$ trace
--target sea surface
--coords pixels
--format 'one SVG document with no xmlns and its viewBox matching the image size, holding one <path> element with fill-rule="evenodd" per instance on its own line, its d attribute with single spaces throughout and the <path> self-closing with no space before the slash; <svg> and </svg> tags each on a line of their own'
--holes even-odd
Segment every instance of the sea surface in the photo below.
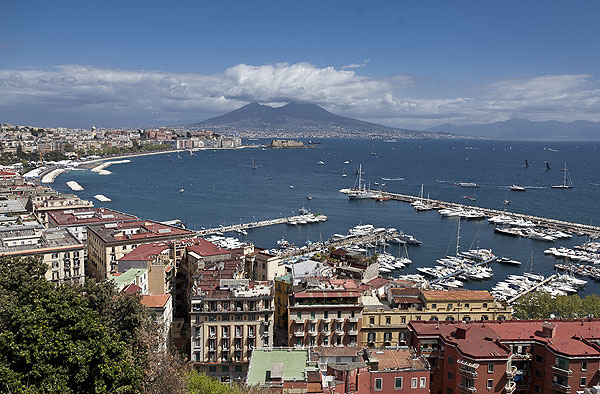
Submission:
<svg viewBox="0 0 600 394">
<path fill-rule="evenodd" d="M 79 182 L 86 190 L 76 193 L 82 198 L 94 201 L 95 205 L 134 214 L 142 218 L 160 220 L 181 219 L 190 230 L 291 215 L 303 207 L 328 216 L 328 222 L 298 226 L 280 225 L 250 230 L 246 238 L 261 247 L 272 248 L 283 237 L 297 245 L 328 238 L 334 233 L 344 233 L 356 224 L 372 224 L 378 227 L 395 227 L 413 235 L 424 242 L 421 246 L 409 246 L 408 251 L 413 263 L 409 268 L 391 274 L 416 273 L 416 266 L 435 266 L 436 259 L 455 252 L 458 218 L 441 218 L 437 211 L 417 212 L 408 204 L 396 201 L 350 200 L 338 190 L 354 186 L 357 165 L 362 164 L 363 177 L 373 188 L 382 187 L 391 192 L 418 195 L 423 184 L 424 195 L 436 199 L 590 224 L 600 224 L 600 144 L 595 142 L 542 142 L 467 140 L 400 140 L 396 142 L 362 139 L 323 139 L 317 148 L 297 149 L 266 149 L 210 150 L 170 154 L 136 157 L 129 163 L 109 166 L 110 175 L 102 175 L 89 171 L 73 171 L 58 176 L 52 187 L 62 192 L 71 193 L 65 182 L 72 180 Z M 460 249 L 474 247 L 491 248 L 495 254 L 522 261 L 521 267 L 494 264 L 494 277 L 491 281 L 469 282 L 464 287 L 472 289 L 488 289 L 508 275 L 530 270 L 548 275 L 553 272 L 554 258 L 544 256 L 543 250 L 552 246 L 573 246 L 587 241 L 582 236 L 550 243 L 496 234 L 486 220 L 463 220 L 461 224 Z M 551 189 L 551 185 L 562 185 L 565 165 L 573 181 L 574 189 Z M 581 295 L 600 291 L 600 284 L 590 281 Z M 453 185 L 458 182 L 477 182 L 480 188 L 466 188 Z M 513 184 L 527 186 L 527 192 L 511 192 L 508 187 Z M 102 204 L 93 198 L 94 194 L 104 194 L 113 200 Z M 399 253 L 397 246 L 391 246 L 391 253 Z"/>
</svg>

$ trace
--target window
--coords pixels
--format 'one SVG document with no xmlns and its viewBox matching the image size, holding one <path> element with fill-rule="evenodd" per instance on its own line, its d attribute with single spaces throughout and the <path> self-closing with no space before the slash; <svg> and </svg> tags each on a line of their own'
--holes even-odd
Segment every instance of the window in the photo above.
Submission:
<svg viewBox="0 0 600 394">
<path fill-rule="evenodd" d="M 541 371 L 536 369 L 535 371 L 534 369 L 534 376 L 537 378 L 542 378 L 542 374 Z"/>
<path fill-rule="evenodd" d="M 486 387 L 488 390 L 492 390 L 493 388 L 493 379 L 488 379 L 487 382 Z"/>
<path fill-rule="evenodd" d="M 302 318 L 302 313 L 301 312 L 297 312 L 297 318 L 300 319 Z"/>
<path fill-rule="evenodd" d="M 403 383 L 402 377 L 396 377 L 395 379 L 395 383 L 394 387 L 397 391 L 398 390 L 402 389 L 402 381 Z"/>
<path fill-rule="evenodd" d="M 371 325 L 374 325 L 375 324 L 375 320 L 374 317 L 370 317 L 370 320 L 369 321 Z"/>
<path fill-rule="evenodd" d="M 416 316 L 416 320 L 419 321 L 421 320 L 421 316 Z"/>
<path fill-rule="evenodd" d="M 587 371 L 587 361 L 582 361 L 581 367 L 581 371 Z"/>
<path fill-rule="evenodd" d="M 315 313 L 313 310 L 311 313 L 311 319 L 315 319 Z"/>
<path fill-rule="evenodd" d="M 235 368 L 235 372 L 242 372 L 242 366 L 240 365 L 236 365 Z"/>
<path fill-rule="evenodd" d="M 447 363 L 450 365 L 454 365 L 454 358 L 452 357 L 448 357 L 447 359 Z"/>
<path fill-rule="evenodd" d="M 536 385 L 534 385 L 534 392 L 537 393 L 541 393 L 541 389 L 540 386 Z"/>
<path fill-rule="evenodd" d="M 585 387 L 586 383 L 586 379 L 585 377 L 581 377 L 580 380 L 580 385 L 581 387 Z"/>
<path fill-rule="evenodd" d="M 216 373 L 216 366 L 209 366 L 209 372 L 212 373 Z"/>
<path fill-rule="evenodd" d="M 437 309 L 437 304 L 432 304 L 431 308 L 432 306 L 432 309 Z"/>
<path fill-rule="evenodd" d="M 536 358 L 535 359 L 537 363 L 543 363 L 543 357 L 540 355 L 536 355 Z"/>
<path fill-rule="evenodd" d="M 420 383 L 419 387 L 421 388 L 425 388 L 426 386 L 426 377 L 420 377 L 419 379 Z"/>
<path fill-rule="evenodd" d="M 373 343 L 375 342 L 375 333 L 368 333 L 368 342 Z"/>
<path fill-rule="evenodd" d="M 411 379 L 411 388 L 417 388 L 418 386 L 418 378 L 415 377 Z"/>
<path fill-rule="evenodd" d="M 487 308 L 488 306 L 488 304 L 487 303 L 483 303 L 483 308 Z"/>
<path fill-rule="evenodd" d="M 469 308 L 469 303 L 465 303 L 464 306 L 465 308 Z"/>
<path fill-rule="evenodd" d="M 488 317 L 487 315 L 483 315 L 481 319 L 485 321 L 490 319 Z"/>
<path fill-rule="evenodd" d="M 222 366 L 222 372 L 229 372 L 229 366 L 224 366 L 226 365 Z"/>
<path fill-rule="evenodd" d="M 341 311 L 337 311 L 337 318 L 342 318 L 342 312 Z"/>
<path fill-rule="evenodd" d="M 378 391 L 382 390 L 382 378 L 376 378 L 375 381 L 375 390 Z"/>
<path fill-rule="evenodd" d="M 451 304 L 448 304 L 447 309 L 449 310 L 453 309 L 453 304 L 449 303 Z"/>
<path fill-rule="evenodd" d="M 406 317 L 402 317 L 401 319 L 401 323 L 404 324 L 406 324 Z"/>
<path fill-rule="evenodd" d="M 328 311 L 324 311 L 324 319 L 328 319 Z"/>
<path fill-rule="evenodd" d="M 487 369 L 488 373 L 493 373 L 494 371 L 494 364 L 489 363 Z"/>
<path fill-rule="evenodd" d="M 391 317 L 386 317 L 386 324 L 389 325 L 391 324 Z"/>
<path fill-rule="evenodd" d="M 447 379 L 452 381 L 454 379 L 454 375 L 453 373 L 449 371 L 447 374 Z"/>
</svg>

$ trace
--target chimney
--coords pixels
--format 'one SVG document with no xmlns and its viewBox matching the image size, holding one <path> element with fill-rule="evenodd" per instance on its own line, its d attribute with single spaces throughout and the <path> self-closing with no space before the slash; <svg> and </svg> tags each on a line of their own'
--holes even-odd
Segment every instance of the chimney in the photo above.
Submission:
<svg viewBox="0 0 600 394">
<path fill-rule="evenodd" d="M 553 323 L 548 322 L 544 322 L 543 324 L 542 322 L 542 337 L 547 338 L 554 338 L 555 332 L 557 325 Z"/>
</svg>

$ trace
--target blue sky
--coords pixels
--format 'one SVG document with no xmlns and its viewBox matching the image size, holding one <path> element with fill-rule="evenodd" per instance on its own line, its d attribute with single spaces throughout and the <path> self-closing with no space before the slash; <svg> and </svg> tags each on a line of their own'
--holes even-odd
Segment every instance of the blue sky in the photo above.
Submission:
<svg viewBox="0 0 600 394">
<path fill-rule="evenodd" d="M 400 127 L 423 128 L 446 122 L 465 123 L 488 122 L 516 117 L 537 120 L 600 120 L 599 86 L 600 44 L 600 1 L 299 1 L 137 2 L 33 1 L 29 2 L 3 2 L 0 6 L 0 88 L 5 93 L 0 100 L 0 121 L 67 126 L 157 124 L 185 123 L 220 114 L 254 100 L 277 105 L 287 101 L 312 101 L 340 114 Z"/>
</svg>

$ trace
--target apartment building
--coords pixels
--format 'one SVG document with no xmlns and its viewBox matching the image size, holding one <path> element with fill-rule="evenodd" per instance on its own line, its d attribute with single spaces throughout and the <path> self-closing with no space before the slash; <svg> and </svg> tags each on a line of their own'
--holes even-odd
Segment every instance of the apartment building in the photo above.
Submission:
<svg viewBox="0 0 600 394">
<path fill-rule="evenodd" d="M 141 220 L 88 226 L 87 235 L 88 260 L 86 266 L 86 274 L 97 279 L 107 279 L 112 273 L 117 272 L 119 259 L 139 246 L 139 245 L 188 238 L 195 234 L 191 231 L 149 220 Z"/>
<path fill-rule="evenodd" d="M 413 321 L 461 321 L 510 319 L 512 315 L 512 308 L 496 301 L 488 291 L 461 290 L 449 291 L 424 291 L 415 287 L 389 287 L 386 292 L 386 298 L 382 300 L 374 297 L 363 296 L 361 300 L 364 305 L 361 341 L 361 345 L 370 347 L 397 346 L 407 345 L 408 337 L 408 322 Z"/>
<path fill-rule="evenodd" d="M 77 208 L 71 209 L 51 211 L 47 213 L 47 224 L 49 228 L 67 228 L 76 238 L 85 243 L 87 240 L 87 226 L 120 222 L 135 221 L 140 219 L 135 216 L 106 208 Z"/>
<path fill-rule="evenodd" d="M 431 365 L 431 392 L 438 393 L 524 393 L 573 393 L 598 385 L 600 361 L 600 319 L 579 320 L 520 320 L 467 322 L 411 322 L 408 327 L 411 334 L 411 344 L 419 353 L 428 358 Z"/>
<path fill-rule="evenodd" d="M 195 367 L 208 375 L 219 378 L 223 381 L 243 379 L 246 375 L 251 354 L 254 348 L 268 349 L 273 347 L 274 306 L 272 282 L 261 282 L 242 279 L 243 267 L 239 260 L 220 262 L 209 268 L 204 268 L 196 275 L 197 283 L 191 300 L 192 304 L 190 315 L 191 321 L 191 336 L 190 357 Z"/>
<path fill-rule="evenodd" d="M 0 256 L 12 256 L 17 257 L 40 256 L 42 260 L 48 267 L 45 278 L 58 284 L 67 282 L 78 283 L 84 283 L 84 261 L 85 245 L 64 229 L 41 229 L 32 227 L 13 230 L 9 227 L 0 230 Z"/>
<path fill-rule="evenodd" d="M 298 286 L 294 286 L 293 293 L 289 295 L 288 308 L 288 344 L 295 347 L 320 346 L 357 346 L 360 335 L 363 305 L 360 301 L 361 292 L 366 290 L 360 283 L 352 279 L 310 278 L 306 278 Z"/>
<path fill-rule="evenodd" d="M 27 210 L 36 214 L 40 220 L 44 225 L 48 225 L 48 212 L 82 208 L 89 209 L 93 208 L 93 202 L 81 199 L 75 195 L 69 194 L 63 194 L 52 191 L 43 191 L 31 195 L 26 205 Z"/>
</svg>

